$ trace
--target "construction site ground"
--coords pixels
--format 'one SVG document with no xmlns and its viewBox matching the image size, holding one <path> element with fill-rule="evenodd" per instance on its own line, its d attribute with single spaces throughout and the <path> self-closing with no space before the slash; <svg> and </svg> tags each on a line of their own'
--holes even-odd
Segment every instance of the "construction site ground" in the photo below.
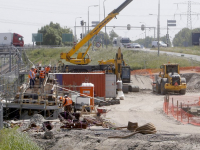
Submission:
<svg viewBox="0 0 200 150">
<path fill-rule="evenodd" d="M 163 111 L 163 102 L 164 96 L 153 93 L 152 90 L 147 88 L 136 93 L 131 93 L 125 94 L 125 100 L 121 100 L 121 104 L 118 105 L 106 106 L 103 107 L 110 111 L 104 115 L 101 116 L 116 126 L 127 126 L 129 121 L 133 122 L 137 122 L 139 126 L 141 126 L 147 123 L 151 123 L 155 125 L 157 132 L 156 134 L 152 134 L 144 135 L 139 133 L 125 139 L 113 138 L 107 138 L 110 136 L 122 136 L 131 134 L 131 132 L 126 129 L 118 130 L 108 130 L 98 127 L 93 127 L 83 130 L 72 130 L 60 129 L 60 123 L 55 123 L 54 127 L 52 131 L 54 134 L 54 139 L 44 139 L 43 136 L 44 133 L 31 133 L 31 135 L 36 142 L 44 149 L 57 150 L 79 150 L 83 149 L 92 150 L 96 149 L 97 150 L 108 150 L 112 149 L 127 150 L 158 150 L 156 149 L 163 150 L 169 149 L 178 150 L 195 150 L 200 149 L 200 127 L 188 124 L 183 124 L 177 121 L 172 117 L 166 115 Z M 138 86 L 142 87 L 145 80 L 146 87 L 151 87 L 148 85 L 152 81 L 145 76 L 140 76 L 140 79 L 136 79 L 137 81 Z M 189 81 L 200 79 L 200 75 L 194 74 L 187 74 Z M 200 96 L 200 93 L 197 92 L 193 93 L 188 92 L 185 96 Z M 131 81 L 136 80 L 133 76 Z M 190 82 L 194 84 L 194 82 Z"/>
</svg>

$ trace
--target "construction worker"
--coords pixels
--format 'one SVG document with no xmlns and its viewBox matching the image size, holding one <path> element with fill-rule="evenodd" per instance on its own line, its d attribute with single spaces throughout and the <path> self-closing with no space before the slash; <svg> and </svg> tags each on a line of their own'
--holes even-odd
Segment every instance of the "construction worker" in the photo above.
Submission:
<svg viewBox="0 0 200 150">
<path fill-rule="evenodd" d="M 30 80 L 30 89 L 34 87 L 35 74 L 34 71 L 34 67 L 33 65 L 30 71 L 29 70 L 29 75 L 28 76 Z"/>
<path fill-rule="evenodd" d="M 71 109 L 72 102 L 71 98 L 68 97 L 68 95 L 65 95 L 63 99 L 63 106 L 65 111 L 71 112 L 72 108 Z"/>
<path fill-rule="evenodd" d="M 41 64 L 37 65 L 39 66 L 38 69 L 41 70 L 42 66 L 41 68 Z"/>
<path fill-rule="evenodd" d="M 34 66 L 33 65 L 34 71 L 35 75 L 37 72 L 37 68 Z"/>
<path fill-rule="evenodd" d="M 51 65 L 47 65 L 49 66 L 45 67 L 45 72 L 48 77 L 48 73 L 50 72 L 50 69 Z"/>
<path fill-rule="evenodd" d="M 40 89 L 42 83 L 42 86 L 44 81 L 45 75 L 45 73 L 44 68 L 41 68 L 41 70 L 39 76 L 39 81 L 40 79 L 39 83 L 39 87 Z"/>
</svg>

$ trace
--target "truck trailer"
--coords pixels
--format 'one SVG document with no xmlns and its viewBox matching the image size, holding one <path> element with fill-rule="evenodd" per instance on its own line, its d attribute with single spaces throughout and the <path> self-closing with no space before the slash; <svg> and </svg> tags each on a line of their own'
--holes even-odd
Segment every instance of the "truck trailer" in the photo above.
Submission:
<svg viewBox="0 0 200 150">
<path fill-rule="evenodd" d="M 10 46 L 14 45 L 13 46 L 19 47 L 23 47 L 24 45 L 23 35 L 22 37 L 20 34 L 14 33 L 0 33 L 0 47 Z"/>
</svg>

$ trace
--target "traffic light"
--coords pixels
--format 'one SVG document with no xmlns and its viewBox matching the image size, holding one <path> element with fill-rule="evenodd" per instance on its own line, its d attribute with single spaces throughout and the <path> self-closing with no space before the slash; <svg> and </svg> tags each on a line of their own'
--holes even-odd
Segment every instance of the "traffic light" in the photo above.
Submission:
<svg viewBox="0 0 200 150">
<path fill-rule="evenodd" d="M 130 30 L 131 29 L 131 25 L 129 23 L 127 26 L 127 30 Z"/>
<path fill-rule="evenodd" d="M 80 22 L 82 27 L 83 25 L 84 27 L 84 21 L 83 20 Z"/>
<path fill-rule="evenodd" d="M 82 34 L 81 32 L 80 37 L 82 40 Z"/>
<path fill-rule="evenodd" d="M 145 27 L 145 25 L 141 25 L 141 30 L 144 31 Z"/>
</svg>

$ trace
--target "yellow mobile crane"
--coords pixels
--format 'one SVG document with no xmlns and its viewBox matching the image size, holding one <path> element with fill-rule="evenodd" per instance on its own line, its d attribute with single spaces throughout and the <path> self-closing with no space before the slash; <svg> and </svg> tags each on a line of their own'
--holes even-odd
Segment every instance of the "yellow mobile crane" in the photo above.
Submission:
<svg viewBox="0 0 200 150">
<path fill-rule="evenodd" d="M 92 44 L 90 43 L 85 53 L 78 53 L 77 58 L 72 58 L 72 54 L 73 55 L 87 42 L 94 36 L 98 34 L 103 27 L 110 21 L 119 14 L 119 12 L 125 8 L 129 3 L 133 1 L 134 0 L 126 0 L 125 2 L 120 5 L 117 9 L 115 9 L 102 21 L 91 31 L 78 43 L 74 46 L 73 47 L 68 53 L 61 53 L 60 56 L 61 59 L 64 59 L 69 62 L 78 65 L 86 65 L 90 63 L 91 61 L 91 59 L 89 57 L 88 53 L 87 53 L 89 49 Z"/>
</svg>

